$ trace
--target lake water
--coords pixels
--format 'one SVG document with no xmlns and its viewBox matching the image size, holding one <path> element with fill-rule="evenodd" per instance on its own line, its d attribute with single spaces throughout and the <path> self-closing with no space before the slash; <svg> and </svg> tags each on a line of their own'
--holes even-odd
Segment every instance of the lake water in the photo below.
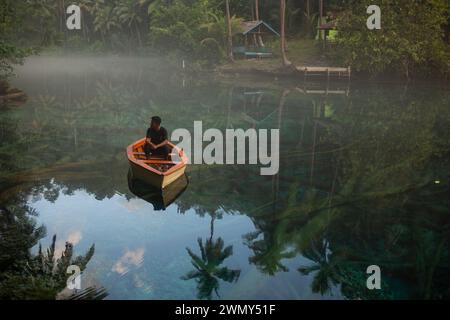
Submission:
<svg viewBox="0 0 450 320">
<path fill-rule="evenodd" d="M 130 58 L 61 58 L 35 57 L 17 69 L 13 85 L 25 91 L 29 97 L 25 104 L 0 108 L 0 205 L 12 211 L 22 207 L 33 213 L 36 226 L 45 225 L 46 235 L 39 240 L 43 248 L 50 246 L 53 235 L 57 236 L 55 254 L 61 254 L 66 241 L 72 242 L 76 255 L 83 254 L 95 243 L 95 252 L 82 276 L 82 287 L 105 287 L 109 299 L 379 299 L 450 298 L 450 205 L 449 201 L 450 95 L 448 87 L 382 84 L 286 82 L 269 79 L 217 79 L 210 75 L 187 76 L 172 70 L 156 59 Z M 189 165 L 186 178 L 167 195 L 161 195 L 129 180 L 125 147 L 144 135 L 149 118 L 159 114 L 169 132 L 177 128 L 193 129 L 194 121 L 203 121 L 203 128 L 280 129 L 280 170 L 277 176 L 261 176 L 257 165 Z M 367 290 L 367 270 L 373 264 L 381 269 L 381 290 Z M 31 253 L 36 254 L 39 246 L 32 241 L 17 243 L 17 248 L 32 243 Z M 2 259 L 14 261 L 15 251 L 3 254 Z"/>
</svg>

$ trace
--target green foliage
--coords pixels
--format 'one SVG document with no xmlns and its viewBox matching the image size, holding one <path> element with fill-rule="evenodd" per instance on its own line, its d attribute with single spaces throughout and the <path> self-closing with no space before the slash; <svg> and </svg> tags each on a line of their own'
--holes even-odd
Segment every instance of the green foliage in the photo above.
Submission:
<svg viewBox="0 0 450 320">
<path fill-rule="evenodd" d="M 160 2 L 152 4 L 150 12 L 150 26 L 149 39 L 152 46 L 156 48 L 159 52 L 174 52 L 185 57 L 190 57 L 196 59 L 202 59 L 214 62 L 218 61 L 225 56 L 225 51 L 226 19 L 222 12 L 210 6 L 209 1 L 198 1 L 194 2 L 183 0 L 175 0 L 169 5 Z M 240 19 L 233 18 L 232 23 L 232 27 L 234 31 L 238 30 Z"/>
<path fill-rule="evenodd" d="M 25 56 L 26 56 L 32 52 L 28 49 L 24 49 L 13 43 L 15 32 L 22 22 L 22 16 L 19 11 L 21 9 L 19 5 L 15 4 L 15 2 L 10 0 L 1 1 L 0 8 L 0 81 L 9 77 L 13 72 L 13 65 L 22 63 Z"/>
<path fill-rule="evenodd" d="M 217 63 L 224 58 L 226 50 L 226 27 L 224 0 L 107 0 L 80 0 L 78 4 L 82 11 L 82 31 L 68 31 L 65 26 L 66 12 L 59 0 L 34 0 L 22 1 L 4 0 L 0 6 L 0 73 L 11 74 L 13 64 L 18 62 L 27 54 L 17 48 L 24 46 L 57 47 L 72 50 L 99 52 L 143 52 L 156 51 L 165 55 L 174 55 L 193 60 Z M 339 31 L 337 39 L 338 50 L 332 50 L 331 54 L 339 63 L 352 66 L 356 70 L 375 75 L 391 70 L 407 77 L 437 70 L 444 75 L 450 71 L 450 53 L 448 39 L 448 29 L 450 0 L 433 0 L 425 3 L 419 0 L 409 1 L 383 0 L 379 1 L 382 11 L 382 31 L 370 31 L 366 28 L 367 6 L 373 3 L 369 0 L 360 1 L 354 0 L 324 0 L 324 15 L 326 20 L 337 12 Z M 319 16 L 318 1 L 292 1 L 287 1 L 286 18 L 287 34 L 299 38 L 314 38 Z M 254 1 L 234 0 L 230 2 L 234 33 L 237 29 L 240 21 L 254 19 Z M 259 1 L 259 18 L 270 23 L 275 29 L 279 29 L 279 1 Z"/>
<path fill-rule="evenodd" d="M 60 257 L 56 257 L 56 235 L 52 237 L 52 242 L 49 248 L 44 251 L 39 243 L 38 255 L 32 255 L 30 251 L 45 234 L 45 228 L 41 226 L 37 227 L 34 220 L 30 215 L 37 214 L 27 206 L 14 206 L 13 212 L 5 208 L 0 208 L 0 233 L 1 237 L 0 246 L 0 299 L 16 300 L 31 299 L 55 299 L 57 294 L 66 287 L 68 275 L 66 271 L 69 265 L 78 265 L 83 272 L 94 253 L 95 249 L 93 244 L 85 255 L 73 257 L 73 244 L 66 242 L 65 248 Z"/>
<path fill-rule="evenodd" d="M 445 40 L 445 26 L 448 22 L 450 10 L 450 2 L 446 0 L 431 0 L 425 5 L 423 1 L 406 1 L 386 0 L 378 1 L 382 14 L 382 30 L 369 30 L 366 26 L 366 20 L 368 16 L 366 12 L 367 7 L 373 3 L 369 0 L 362 1 L 349 1 L 346 7 L 348 8 L 339 20 L 338 27 L 340 31 L 338 37 L 338 59 L 345 64 L 353 66 L 357 71 L 363 71 L 375 75 L 391 70 L 402 74 L 407 78 L 422 71 L 438 70 L 443 73 L 450 71 L 450 53 L 448 40 Z"/>
<path fill-rule="evenodd" d="M 95 52 L 107 51 L 126 52 L 144 47 L 150 44 L 154 51 L 179 55 L 197 60 L 220 61 L 224 54 L 224 42 L 226 31 L 226 27 L 223 1 L 214 1 L 204 0 L 200 1 L 180 0 L 171 1 L 153 0 L 82 0 L 77 4 L 81 7 L 82 19 L 81 31 L 68 31 L 65 26 L 66 18 L 65 8 L 56 0 L 29 0 L 26 5 L 18 4 L 11 0 L 7 0 L 0 8 L 7 19 L 3 19 L 2 29 L 9 33 L 8 39 L 15 45 L 24 44 L 47 48 L 55 46 L 70 50 L 91 50 Z M 243 1 L 234 1 L 233 9 L 240 15 L 247 4 Z M 3 52 L 11 54 L 7 57 L 19 57 L 19 52 L 11 52 L 10 48 L 5 46 Z M 233 25 L 235 29 L 240 20 L 234 18 Z"/>
<path fill-rule="evenodd" d="M 175 50 L 180 51 L 188 55 L 198 55 L 200 46 L 199 41 L 201 37 L 199 27 L 202 23 L 206 14 L 205 8 L 200 2 L 191 6 L 186 4 L 180 0 L 176 0 L 170 5 L 161 4 L 158 8 L 155 8 L 151 15 L 150 30 L 150 40 L 152 45 L 163 50 Z"/>
<path fill-rule="evenodd" d="M 29 54 L 29 50 L 22 49 L 15 46 L 0 39 L 0 80 L 4 80 L 13 73 L 13 64 L 22 64 L 24 58 Z"/>
<path fill-rule="evenodd" d="M 206 22 L 199 26 L 206 34 L 207 38 L 204 38 L 200 43 L 202 47 L 201 49 L 205 58 L 210 61 L 217 61 L 222 58 L 225 58 L 226 54 L 226 38 L 227 22 L 225 16 L 221 14 L 215 14 L 211 12 L 209 15 L 211 18 Z M 235 34 L 241 31 L 241 23 L 244 19 L 233 16 L 231 19 L 231 23 L 232 33 Z"/>
</svg>

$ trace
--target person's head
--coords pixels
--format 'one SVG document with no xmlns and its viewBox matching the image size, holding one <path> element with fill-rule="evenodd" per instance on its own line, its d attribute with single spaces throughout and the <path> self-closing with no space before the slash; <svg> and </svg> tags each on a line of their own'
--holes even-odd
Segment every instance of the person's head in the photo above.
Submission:
<svg viewBox="0 0 450 320">
<path fill-rule="evenodd" d="M 152 129 L 159 130 L 160 128 L 161 122 L 161 118 L 157 116 L 155 116 L 151 118 L 151 121 L 150 126 Z"/>
</svg>

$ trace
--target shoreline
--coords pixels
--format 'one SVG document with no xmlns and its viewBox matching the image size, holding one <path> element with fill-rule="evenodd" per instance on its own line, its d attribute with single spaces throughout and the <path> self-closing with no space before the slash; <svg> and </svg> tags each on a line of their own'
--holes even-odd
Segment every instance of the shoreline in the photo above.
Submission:
<svg viewBox="0 0 450 320">
<path fill-rule="evenodd" d="M 347 77 L 332 77 L 327 81 L 326 74 L 317 76 L 312 74 L 305 79 L 303 72 L 296 70 L 294 66 L 288 67 L 282 67 L 281 60 L 276 57 L 265 60 L 237 60 L 233 63 L 228 62 L 209 68 L 200 67 L 194 64 L 188 64 L 185 69 L 176 61 L 164 57 L 146 56 L 113 55 L 102 57 L 81 54 L 73 55 L 52 55 L 43 54 L 27 57 L 23 65 L 17 65 L 15 69 L 19 73 L 30 60 L 43 59 L 55 62 L 58 72 L 65 72 L 69 70 L 66 65 L 67 59 L 74 58 L 78 63 L 78 67 L 96 69 L 94 68 L 111 67 L 120 60 L 131 63 L 136 57 L 142 66 L 153 67 L 145 60 L 157 62 L 160 58 L 164 63 L 157 64 L 160 74 L 169 72 L 180 77 L 188 76 L 194 78 L 211 77 L 218 81 L 233 82 L 239 81 L 250 85 L 275 86 L 273 87 L 290 86 L 294 83 L 300 86 L 305 83 L 351 85 L 400 85 L 407 86 L 411 85 L 448 87 L 450 83 L 449 79 L 425 77 L 417 77 L 408 81 L 400 77 L 386 76 L 370 77 L 362 73 L 352 72 L 350 81 Z M 21 100 L 27 96 L 19 89 L 13 89 L 14 77 L 7 80 L 8 86 L 0 86 L 0 104 L 4 104 L 11 99 Z M 132 68 L 125 70 L 126 76 L 133 72 Z M 324 66 L 324 60 L 319 59 L 317 65 Z M 39 69 L 40 64 L 32 67 Z M 98 64 L 101 60 L 105 64 Z M 80 71 L 75 67 L 76 72 Z"/>
<path fill-rule="evenodd" d="M 242 62 L 238 61 L 239 64 L 233 63 L 226 63 L 216 67 L 213 71 L 219 78 L 236 79 L 243 77 L 248 79 L 255 78 L 259 80 L 294 81 L 305 82 L 303 72 L 296 70 L 294 66 L 285 67 L 281 67 L 281 61 L 278 67 L 272 67 L 260 66 L 251 60 L 248 67 L 241 67 Z M 374 77 L 362 72 L 352 72 L 350 81 L 347 77 L 340 77 L 331 76 L 328 82 L 326 74 L 322 75 L 309 74 L 307 82 L 324 82 L 322 83 L 332 82 L 336 83 L 355 82 L 363 84 L 385 84 L 408 85 L 422 85 L 427 84 L 442 86 L 450 86 L 450 79 L 446 79 L 441 76 L 432 77 L 422 76 L 407 80 L 400 76 L 387 75 L 387 74 Z M 317 67 L 315 65 L 307 67 Z"/>
<path fill-rule="evenodd" d="M 9 105 L 19 105 L 23 103 L 27 100 L 27 96 L 26 93 L 19 89 L 12 87 L 11 87 L 9 82 L 5 80 L 0 80 L 0 106 Z"/>
</svg>

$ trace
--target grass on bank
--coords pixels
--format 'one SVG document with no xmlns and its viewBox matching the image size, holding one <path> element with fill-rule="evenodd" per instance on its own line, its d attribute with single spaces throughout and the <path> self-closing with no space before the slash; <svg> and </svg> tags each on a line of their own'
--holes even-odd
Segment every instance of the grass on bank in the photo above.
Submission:
<svg viewBox="0 0 450 320">
<path fill-rule="evenodd" d="M 327 60 L 325 54 L 319 42 L 311 39 L 291 39 L 288 43 L 287 57 L 296 66 L 328 66 L 331 64 Z M 242 58 L 236 59 L 234 63 L 230 63 L 228 62 L 218 68 L 221 71 L 234 71 L 239 72 L 254 71 L 271 72 L 279 70 L 282 64 L 279 46 L 279 40 L 270 43 L 266 43 L 266 45 L 273 53 L 273 57 L 261 59 L 246 59 Z"/>
</svg>

